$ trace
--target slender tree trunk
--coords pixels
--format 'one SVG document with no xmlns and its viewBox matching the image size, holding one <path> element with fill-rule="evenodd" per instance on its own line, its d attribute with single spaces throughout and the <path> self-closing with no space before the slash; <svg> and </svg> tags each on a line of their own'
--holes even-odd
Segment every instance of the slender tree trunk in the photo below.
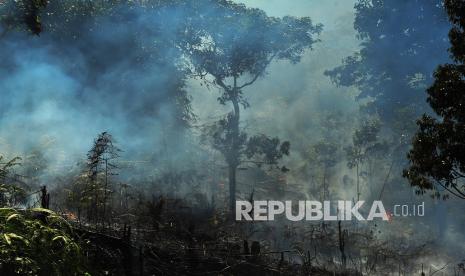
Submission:
<svg viewBox="0 0 465 276">
<path fill-rule="evenodd" d="M 108 159 L 105 159 L 105 180 L 104 193 L 103 206 L 102 223 L 102 227 L 105 228 L 106 209 L 107 201 L 107 196 L 108 178 Z"/>
<path fill-rule="evenodd" d="M 94 214 L 93 216 L 96 224 L 95 226 L 97 229 L 97 226 L 99 222 L 99 199 L 98 192 L 99 194 L 98 188 L 99 187 L 95 186 L 95 200 L 93 210 L 94 210 L 93 213 Z"/>
<path fill-rule="evenodd" d="M 81 214 L 81 208 L 79 207 L 77 208 L 78 218 L 79 223 L 79 227 L 80 229 L 82 225 Z"/>
<path fill-rule="evenodd" d="M 231 212 L 234 212 L 235 208 L 236 194 L 236 168 L 235 167 L 230 165 L 229 168 L 229 186 L 230 204 L 230 208 Z"/>
<path fill-rule="evenodd" d="M 339 219 L 338 224 L 338 228 L 339 244 L 339 248 L 341 255 L 341 260 L 343 269 L 345 272 L 346 267 L 346 263 L 345 244 L 345 234 L 343 230 L 341 225 L 341 221 Z"/>
<path fill-rule="evenodd" d="M 96 177 L 91 180 L 92 189 L 91 189 L 94 196 L 93 197 L 93 202 L 91 206 L 91 210 L 92 218 L 96 225 L 98 225 L 99 219 L 99 191 L 98 186 L 99 188 L 98 172 L 99 170 L 98 163 L 95 168 L 95 176 Z"/>
<path fill-rule="evenodd" d="M 230 153 L 227 157 L 229 169 L 229 181 L 230 203 L 230 210 L 233 215 L 235 210 L 236 194 L 236 182 L 237 168 L 239 165 L 239 148 L 240 150 L 239 139 L 240 134 L 239 130 L 240 110 L 238 99 L 238 92 L 236 86 L 236 77 L 234 83 L 234 88 L 229 92 L 231 101 L 233 105 L 234 111 L 231 124 L 232 136 L 232 143 Z"/>
<path fill-rule="evenodd" d="M 323 201 L 327 200 L 329 193 L 327 183 L 327 166 L 328 165 L 324 164 L 323 173 L 323 197 L 322 201 Z M 323 221 L 322 220 L 322 225 L 323 229 L 326 229 L 327 224 Z"/>
<path fill-rule="evenodd" d="M 374 192 L 374 188 L 373 175 L 374 168 L 375 166 L 374 161 L 369 159 L 368 162 L 368 182 L 367 184 L 370 190 L 370 194 L 371 196 Z"/>
<path fill-rule="evenodd" d="M 327 180 L 326 181 L 327 175 L 327 167 L 325 163 L 323 173 L 323 201 L 327 199 L 328 193 Z"/>
<path fill-rule="evenodd" d="M 357 162 L 356 166 L 357 182 L 357 202 L 359 201 L 360 197 L 360 186 L 359 171 L 359 165 Z"/>
</svg>

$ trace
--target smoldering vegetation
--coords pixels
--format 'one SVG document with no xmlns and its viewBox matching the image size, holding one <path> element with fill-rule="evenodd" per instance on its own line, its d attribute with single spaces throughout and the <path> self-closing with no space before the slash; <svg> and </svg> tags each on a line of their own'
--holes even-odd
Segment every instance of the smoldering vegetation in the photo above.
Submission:
<svg viewBox="0 0 465 276">
<path fill-rule="evenodd" d="M 70 1 L 1 1 L 0 70 L 0 177 L 2 205 L 21 209 L 39 206 L 51 209 L 65 219 L 72 229 L 70 236 L 86 255 L 78 270 L 97 275 L 221 275 L 226 274 L 291 275 L 462 275 L 465 252 L 462 225 L 463 202 L 440 190 L 432 195 L 413 189 L 401 175 L 408 163 L 406 157 L 419 115 L 429 111 L 424 90 L 432 84 L 435 67 L 450 60 L 447 50 L 450 45 L 447 36 L 450 26 L 442 1 L 358 1 L 349 8 L 336 6 L 336 1 L 312 4 L 312 10 L 334 11 L 339 17 L 324 14 L 319 18 L 296 18 L 279 12 L 274 3 L 254 9 L 261 3 L 247 0 L 246 5 L 224 0 L 128 1 Z M 425 216 L 392 217 L 391 221 L 355 222 L 289 222 L 282 217 L 273 222 L 233 222 L 230 215 L 231 199 L 250 200 L 381 200 L 391 215 L 396 204 L 412 206 L 425 202 Z M 20 262 L 12 257 L 8 264 L 29 271 L 40 271 L 34 262 Z M 42 221 L 51 214 L 31 216 Z M 259 8 L 280 17 L 271 17 Z"/>
</svg>

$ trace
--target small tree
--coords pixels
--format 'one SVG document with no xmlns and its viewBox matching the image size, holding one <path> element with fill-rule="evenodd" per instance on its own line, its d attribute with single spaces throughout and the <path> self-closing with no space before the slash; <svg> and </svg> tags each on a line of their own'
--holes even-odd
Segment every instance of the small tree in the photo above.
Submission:
<svg viewBox="0 0 465 276">
<path fill-rule="evenodd" d="M 322 170 L 322 179 L 323 193 L 322 200 L 327 200 L 329 195 L 328 174 L 329 170 L 334 167 L 337 163 L 337 155 L 338 147 L 334 144 L 327 141 L 321 141 L 317 143 L 312 147 L 316 155 L 314 160 Z"/>
<path fill-rule="evenodd" d="M 356 130 L 353 136 L 353 140 L 351 145 L 345 148 L 347 159 L 347 166 L 351 169 L 356 168 L 356 183 L 357 201 L 359 201 L 361 193 L 360 188 L 360 176 L 362 172 L 361 170 L 362 165 L 367 164 L 371 166 L 371 161 L 376 157 L 380 155 L 380 153 L 387 152 L 387 143 L 383 141 L 379 141 L 380 123 L 376 120 L 372 121 L 367 121 L 363 122 L 359 129 Z M 368 168 L 368 172 L 365 174 L 371 175 L 371 168 Z"/>
<path fill-rule="evenodd" d="M 24 202 L 26 194 L 24 189 L 18 185 L 18 181 L 16 179 L 16 175 L 12 175 L 12 169 L 20 164 L 21 158 L 17 157 L 13 158 L 14 159 L 4 161 L 4 157 L 0 155 L 0 206 L 11 206 L 20 203 Z"/>
<path fill-rule="evenodd" d="M 111 193 L 111 190 L 109 186 L 110 176 L 115 175 L 118 168 L 114 162 L 119 157 L 120 149 L 114 145 L 113 137 L 108 132 L 102 132 L 95 140 L 92 148 L 87 155 L 87 165 L 89 182 L 91 186 L 88 190 L 91 194 L 89 195 L 94 200 L 90 207 L 91 207 L 90 214 L 95 214 L 95 220 L 99 223 L 100 215 L 99 207 L 101 205 L 103 209 L 101 213 L 103 223 L 105 222 L 108 202 L 108 197 Z"/>
</svg>

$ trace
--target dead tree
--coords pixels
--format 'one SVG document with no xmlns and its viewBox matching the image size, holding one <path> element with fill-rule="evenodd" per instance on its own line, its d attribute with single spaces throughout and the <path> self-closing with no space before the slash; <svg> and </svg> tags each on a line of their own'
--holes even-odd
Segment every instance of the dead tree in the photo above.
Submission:
<svg viewBox="0 0 465 276">
<path fill-rule="evenodd" d="M 90 192 L 93 200 L 91 202 L 89 211 L 91 215 L 90 218 L 95 220 L 98 224 L 102 218 L 102 226 L 104 227 L 107 214 L 107 207 L 109 192 L 109 186 L 110 176 L 116 175 L 115 171 L 119 168 L 114 164 L 114 160 L 118 158 L 121 151 L 119 148 L 114 145 L 113 137 L 108 132 L 102 132 L 94 141 L 93 147 L 88 153 L 88 157 L 87 162 L 89 179 L 91 186 Z M 103 180 L 99 177 L 99 175 L 103 175 Z M 101 204 L 103 210 L 98 209 Z M 103 194 L 101 195 L 101 190 L 103 190 Z"/>
<path fill-rule="evenodd" d="M 341 221 L 339 219 L 338 224 L 339 243 L 339 249 L 341 254 L 341 258 L 342 266 L 345 271 L 346 268 L 346 259 L 345 248 L 345 239 L 347 235 L 347 230 L 343 230 L 341 225 Z"/>
<path fill-rule="evenodd" d="M 47 191 L 47 190 L 46 186 L 42 186 L 40 191 L 41 193 L 41 207 L 47 209 L 49 209 L 50 199 L 50 195 Z"/>
</svg>

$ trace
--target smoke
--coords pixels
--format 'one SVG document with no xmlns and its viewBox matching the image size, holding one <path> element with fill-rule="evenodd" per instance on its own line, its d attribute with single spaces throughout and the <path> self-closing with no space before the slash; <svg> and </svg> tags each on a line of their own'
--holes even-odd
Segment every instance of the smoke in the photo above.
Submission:
<svg viewBox="0 0 465 276">
<path fill-rule="evenodd" d="M 0 146 L 0 152 L 9 155 L 26 155 L 29 151 L 46 146 L 43 150 L 52 166 L 71 164 L 84 158 L 97 134 L 106 131 L 111 133 L 124 151 L 123 159 L 149 159 L 165 147 L 174 146 L 170 149 L 172 157 L 182 150 L 182 135 L 185 130 L 184 116 L 190 107 L 177 104 L 179 99 L 190 101 L 183 89 L 185 76 L 174 65 L 179 56 L 172 44 L 167 43 L 174 31 L 170 29 L 159 29 L 164 18 L 139 10 L 130 10 L 120 6 L 116 16 L 105 15 L 95 18 L 83 16 L 80 21 L 70 23 L 62 22 L 67 27 L 55 31 L 46 29 L 40 37 L 15 32 L 11 32 L 2 38 L 0 56 L 2 63 L 0 70 L 0 89 L 2 96 L 0 103 L 0 136 L 3 142 Z M 52 16 L 44 18 L 44 26 L 50 26 L 56 18 Z M 154 40 L 167 45 L 155 45 Z M 92 24 L 92 20 L 99 20 L 98 24 Z"/>
<path fill-rule="evenodd" d="M 343 58 L 359 49 L 359 42 L 356 38 L 356 33 L 353 28 L 354 14 L 353 8 L 355 1 L 297 1 L 291 5 L 281 1 L 237 1 L 245 4 L 250 7 L 263 9 L 269 16 L 309 16 L 313 21 L 324 24 L 324 29 L 319 38 L 321 42 L 315 43 L 312 50 L 307 52 L 300 63 L 292 64 L 286 61 L 275 62 L 270 65 L 265 76 L 261 78 L 253 85 L 243 91 L 251 106 L 242 112 L 243 125 L 249 133 L 265 133 L 291 142 L 291 162 L 299 160 L 301 154 L 308 150 L 309 145 L 321 139 L 324 128 L 322 122 L 326 116 L 332 113 L 339 113 L 345 116 L 353 115 L 353 122 L 348 122 L 347 127 L 356 123 L 355 115 L 358 109 L 358 103 L 354 100 L 358 92 L 355 88 L 336 87 L 329 78 L 323 76 L 324 72 L 339 65 Z M 200 120 L 212 121 L 230 111 L 231 107 L 219 105 L 216 99 L 220 93 L 215 89 L 208 89 L 191 80 L 189 89 L 193 96 L 193 107 Z M 351 133 L 345 133 L 340 137 L 341 141 L 350 139 Z"/>
<path fill-rule="evenodd" d="M 351 142 L 354 129 L 358 127 L 360 102 L 357 98 L 360 92 L 356 87 L 337 87 L 323 73 L 341 65 L 342 59 L 359 51 L 363 40 L 359 40 L 353 26 L 355 16 L 353 7 L 356 1 L 296 1 L 291 5 L 285 1 L 243 0 L 238 2 L 265 10 L 271 16 L 310 16 L 314 21 L 323 23 L 324 30 L 313 50 L 307 52 L 299 64 L 292 64 L 285 62 L 276 62 L 270 65 L 267 74 L 244 92 L 250 103 L 250 108 L 243 111 L 243 126 L 251 133 L 264 133 L 282 138 L 291 142 L 291 156 L 285 161 L 291 170 L 287 176 L 289 185 L 283 199 L 293 199 L 318 198 L 320 194 L 312 194 L 309 188 L 316 183 L 308 175 L 300 173 L 301 164 L 307 162 L 305 154 L 313 144 L 323 139 L 326 132 L 331 132 L 340 145 L 346 145 Z M 394 218 L 394 222 L 381 224 L 376 227 L 377 233 L 382 239 L 408 239 L 402 246 L 406 247 L 424 243 L 438 255 L 426 261 L 441 266 L 450 261 L 455 264 L 465 255 L 464 236 L 460 232 L 464 202 L 456 199 L 443 200 L 432 200 L 427 195 L 418 196 L 401 176 L 402 164 L 396 165 L 393 172 L 389 175 L 389 164 L 379 165 L 371 187 L 362 180 L 362 190 L 364 195 L 377 200 L 382 186 L 386 185 L 382 200 L 391 213 L 395 204 L 413 205 L 425 201 L 426 217 Z M 426 102 L 426 94 L 423 90 L 431 83 L 433 71 L 438 64 L 448 60 L 445 45 L 431 45 L 431 49 L 422 49 L 424 55 L 432 58 L 417 59 L 415 65 L 401 59 L 396 60 L 399 75 L 408 70 L 423 72 L 425 78 L 418 92 L 423 102 L 418 102 L 419 107 Z M 231 107 L 224 107 L 215 102 L 218 92 L 214 89 L 208 90 L 194 82 L 189 82 L 193 97 L 193 108 L 202 120 L 210 121 L 230 111 Z M 347 168 L 344 156 L 338 156 L 338 163 L 331 171 L 329 175 L 330 188 L 333 199 L 351 199 L 355 198 L 354 186 L 355 172 Z M 426 26 L 416 34 L 421 41 L 429 41 L 429 37 L 447 38 L 448 24 L 434 26 L 430 29 Z M 395 41 L 385 41 L 385 55 L 373 60 L 382 68 L 389 63 L 387 59 Z M 332 129 L 330 125 L 325 124 L 325 118 L 331 114 L 336 114 L 343 121 L 343 125 Z M 253 185 L 252 181 L 246 180 L 244 175 L 244 185 Z M 416 2 L 411 5 L 412 12 L 417 10 Z M 381 133 L 379 139 L 388 139 L 385 133 Z M 247 187 L 242 192 L 246 194 L 252 190 Z M 412 15 L 404 15 L 405 22 Z M 394 95 L 403 91 L 391 91 Z M 310 161 L 310 166 L 318 166 Z M 300 192 L 292 193 L 296 189 Z"/>
<path fill-rule="evenodd" d="M 98 134 L 106 130 L 114 136 L 123 152 L 122 160 L 149 161 L 147 170 L 154 170 L 155 164 L 164 164 L 168 160 L 181 167 L 195 167 L 190 160 L 197 157 L 193 152 L 197 142 L 182 120 L 186 110 L 177 104 L 179 97 L 188 100 L 187 90 L 192 98 L 192 110 L 198 117 L 198 124 L 208 123 L 230 111 L 230 107 L 221 105 L 216 101 L 220 93 L 214 88 L 208 89 L 195 80 L 185 78 L 184 73 L 175 66 L 182 56 L 173 45 L 180 24 L 188 11 L 171 7 L 161 10 L 145 10 L 121 6 L 113 15 L 103 14 L 97 16 L 98 24 L 93 24 L 95 18 L 76 16 L 75 20 L 58 27 L 53 25 L 62 18 L 57 15 L 44 18 L 45 32 L 38 37 L 11 31 L 0 39 L 0 94 L 0 154 L 25 156 L 35 149 L 42 151 L 50 167 L 60 168 L 70 166 L 83 159 Z M 243 111 L 243 124 L 250 133 L 265 133 L 291 142 L 292 151 L 286 165 L 292 169 L 287 176 L 291 184 L 301 184 L 304 196 L 315 197 L 309 191 L 310 180 L 297 169 L 304 163 L 310 145 L 324 138 L 326 132 L 332 132 L 341 145 L 350 143 L 354 128 L 357 126 L 359 102 L 355 99 L 360 92 L 354 87 L 336 87 L 323 73 L 341 64 L 342 59 L 360 49 L 353 26 L 355 1 L 327 0 L 296 0 L 292 2 L 276 0 L 248 0 L 243 2 L 248 6 L 261 8 L 273 16 L 310 16 L 313 21 L 324 23 L 324 30 L 313 50 L 307 52 L 299 64 L 293 64 L 283 61 L 272 63 L 266 75 L 244 91 L 251 107 Z M 458 255 L 464 250 L 460 245 L 452 246 L 458 239 L 463 244 L 460 225 L 453 217 L 463 211 L 463 203 L 455 200 L 447 203 L 450 215 L 444 215 L 446 209 L 442 202 L 435 204 L 428 200 L 425 212 L 432 214 L 418 225 L 407 219 L 385 227 L 391 232 L 411 230 L 438 233 L 438 243 L 444 242 L 443 248 L 449 248 L 450 255 Z M 342 198 L 352 199 L 354 190 L 344 186 L 342 180 L 354 175 L 342 158 L 332 171 L 332 193 Z M 402 191 L 406 195 L 394 200 L 418 202 L 406 183 L 398 175 L 390 182 L 387 191 Z M 331 113 L 345 119 L 340 129 L 333 129 L 324 122 Z M 383 167 L 384 174 L 377 176 L 378 184 L 386 179 L 387 168 Z M 425 65 L 432 72 L 434 66 L 426 59 Z M 55 26 L 58 32 L 47 32 L 47 27 Z M 437 229 L 437 222 L 444 226 Z M 421 237 L 412 235 L 415 240 Z"/>
</svg>

